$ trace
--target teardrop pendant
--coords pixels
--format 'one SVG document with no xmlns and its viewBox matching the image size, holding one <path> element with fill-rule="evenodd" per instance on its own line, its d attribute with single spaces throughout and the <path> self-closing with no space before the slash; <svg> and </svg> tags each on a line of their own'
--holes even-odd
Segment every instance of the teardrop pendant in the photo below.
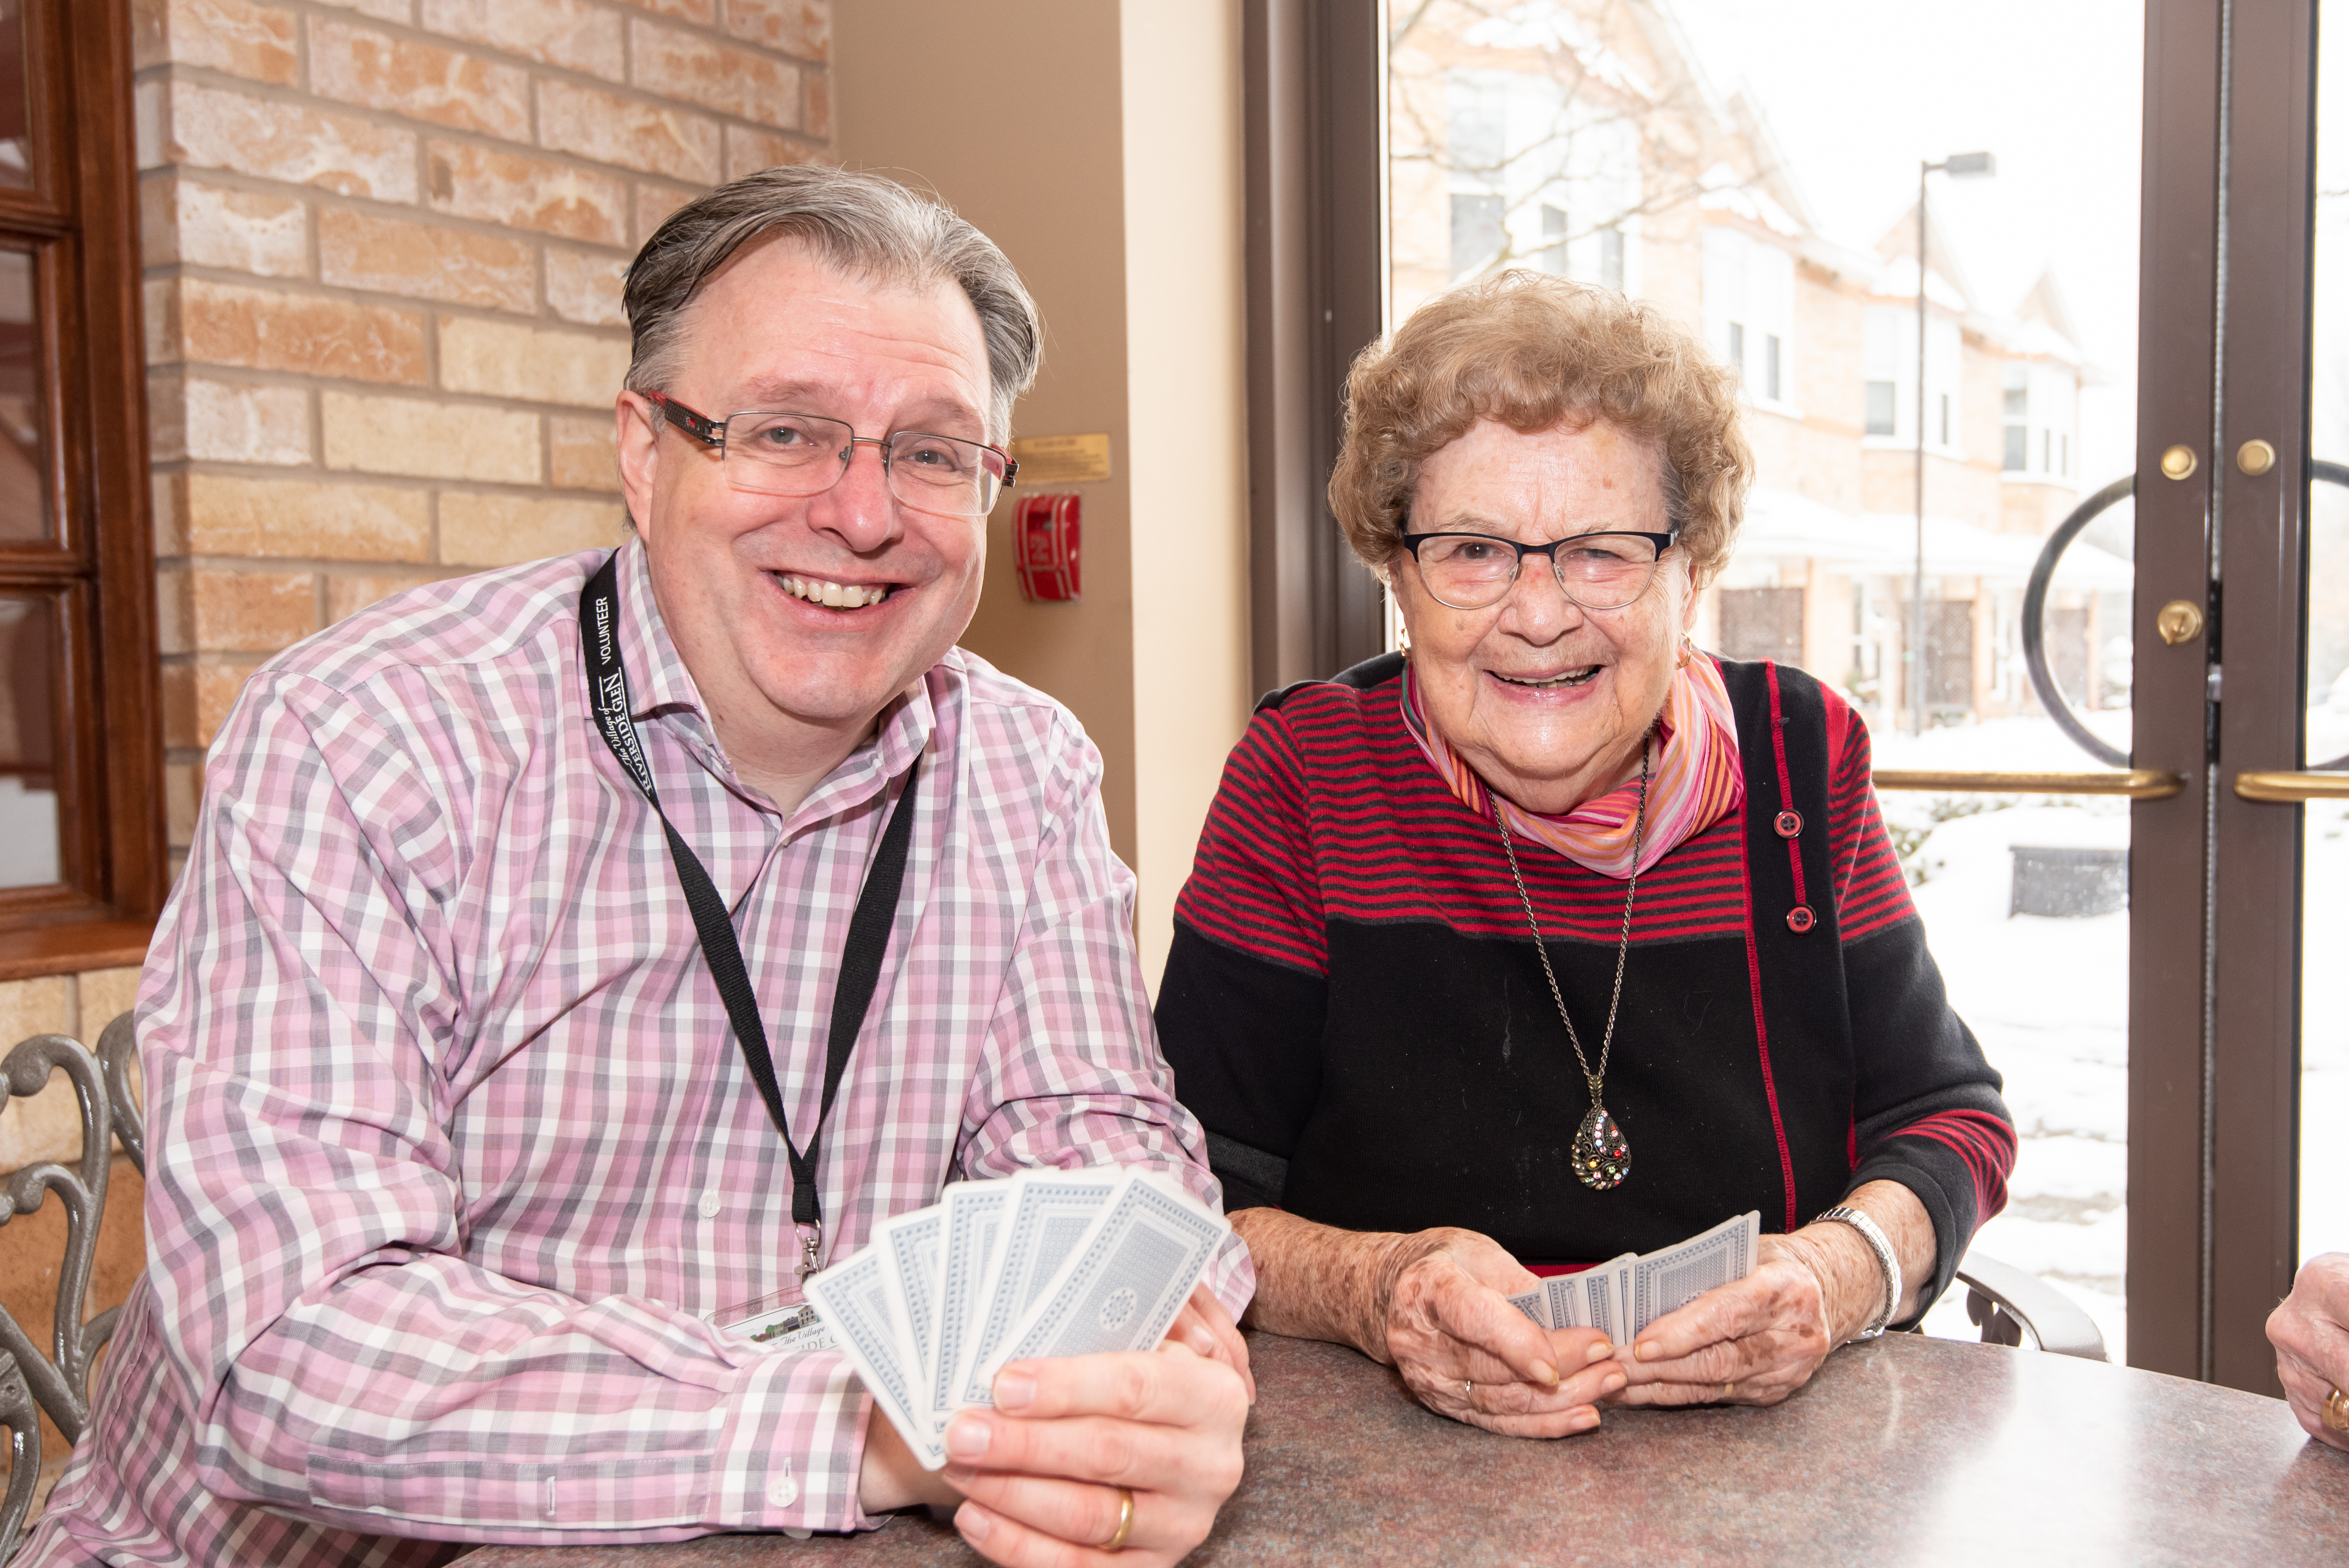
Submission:
<svg viewBox="0 0 2349 1568">
<path fill-rule="evenodd" d="M 1586 1185 L 1597 1191 L 1608 1191 L 1625 1181 L 1631 1166 L 1628 1144 L 1615 1121 L 1603 1106 L 1596 1102 L 1576 1130 L 1570 1150 L 1570 1166 L 1575 1175 Z"/>
</svg>

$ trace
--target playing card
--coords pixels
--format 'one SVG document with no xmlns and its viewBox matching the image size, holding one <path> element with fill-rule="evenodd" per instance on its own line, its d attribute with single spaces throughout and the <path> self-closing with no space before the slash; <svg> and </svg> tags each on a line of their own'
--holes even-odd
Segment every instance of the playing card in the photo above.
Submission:
<svg viewBox="0 0 2349 1568">
<path fill-rule="evenodd" d="M 969 1328 L 945 1408 L 992 1405 L 988 1379 L 978 1373 L 1000 1358 L 994 1354 L 1008 1342 L 1029 1309 L 1127 1178 L 1118 1169 L 1103 1167 L 1090 1171 L 1030 1171 L 1017 1176 L 975 1323 Z"/>
<path fill-rule="evenodd" d="M 867 1391 L 926 1469 L 936 1470 L 947 1461 L 943 1442 L 926 1419 L 916 1422 L 916 1407 L 893 1314 L 887 1264 L 882 1248 L 868 1246 L 847 1260 L 810 1277 L 805 1291 Z"/>
<path fill-rule="evenodd" d="M 1537 1326 L 1547 1329 L 1558 1326 L 1548 1317 L 1547 1293 L 1539 1284 L 1535 1289 L 1504 1298 Z"/>
<path fill-rule="evenodd" d="M 1634 1260 L 1630 1267 L 1626 1309 L 1630 1334 L 1635 1336 L 1656 1320 L 1715 1287 L 1744 1278 L 1753 1271 L 1758 1243 L 1759 1212 L 1752 1211 L 1723 1222 L 1695 1237 Z"/>
<path fill-rule="evenodd" d="M 981 1381 L 988 1383 L 1000 1366 L 1015 1359 L 1154 1349 L 1199 1281 L 1229 1224 L 1155 1174 L 1136 1172 L 1119 1191 L 1012 1336 L 978 1367 Z"/>
<path fill-rule="evenodd" d="M 1588 1327 L 1599 1329 L 1613 1343 L 1621 1343 L 1615 1330 L 1622 1321 L 1619 1281 L 1635 1256 L 1628 1253 L 1573 1274 L 1552 1276 L 1543 1282 L 1552 1327 Z"/>
<path fill-rule="evenodd" d="M 936 1334 L 923 1375 L 933 1425 L 941 1430 L 956 1407 L 949 1396 L 968 1336 L 984 1298 L 981 1294 L 1013 1187 L 1011 1179 L 957 1183 L 947 1188 L 942 1205 L 944 1223 L 938 1274 Z"/>
<path fill-rule="evenodd" d="M 937 1318 L 936 1291 L 944 1215 L 937 1205 L 891 1218 L 875 1230 L 871 1246 L 885 1258 L 885 1280 L 892 1293 L 894 1315 L 903 1327 L 902 1361 L 907 1382 L 910 1411 L 926 1421 L 932 1418 L 926 1375 L 935 1346 Z"/>
</svg>

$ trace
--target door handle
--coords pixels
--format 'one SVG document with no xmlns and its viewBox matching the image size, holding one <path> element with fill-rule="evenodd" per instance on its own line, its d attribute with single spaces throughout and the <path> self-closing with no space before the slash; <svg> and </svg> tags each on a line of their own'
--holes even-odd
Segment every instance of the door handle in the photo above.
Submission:
<svg viewBox="0 0 2349 1568">
<path fill-rule="evenodd" d="M 2182 792 L 2186 782 L 2180 774 L 2156 769 L 2105 772 L 2002 772 L 1877 770 L 1872 779 L 1878 789 L 2070 795 L 2122 796 L 2132 799 L 2155 800 L 2171 798 Z"/>
<path fill-rule="evenodd" d="M 2322 799 L 2349 799 L 2349 771 L 2314 770 L 2255 771 L 2248 770 L 2237 773 L 2234 785 L 2236 795 L 2247 800 L 2274 803 L 2295 803 Z"/>
</svg>

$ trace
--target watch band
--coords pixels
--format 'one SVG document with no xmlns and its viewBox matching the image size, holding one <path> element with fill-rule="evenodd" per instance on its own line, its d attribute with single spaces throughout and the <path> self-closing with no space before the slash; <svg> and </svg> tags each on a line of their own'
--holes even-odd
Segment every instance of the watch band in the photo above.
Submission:
<svg viewBox="0 0 2349 1568">
<path fill-rule="evenodd" d="M 1885 1298 L 1875 1318 L 1855 1336 L 1859 1339 L 1871 1339 L 1883 1334 L 1897 1311 L 1905 1289 L 1899 1263 L 1882 1230 L 1870 1216 L 1855 1208 L 1839 1204 L 1817 1215 L 1814 1222 L 1838 1222 L 1853 1228 L 1862 1238 L 1875 1256 L 1883 1277 Z"/>
</svg>

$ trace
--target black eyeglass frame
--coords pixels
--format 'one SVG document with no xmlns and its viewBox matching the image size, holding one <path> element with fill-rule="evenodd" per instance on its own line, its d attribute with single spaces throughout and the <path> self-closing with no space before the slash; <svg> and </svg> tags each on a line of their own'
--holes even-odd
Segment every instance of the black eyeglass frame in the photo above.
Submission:
<svg viewBox="0 0 2349 1568">
<path fill-rule="evenodd" d="M 849 429 L 849 438 L 843 449 L 840 470 L 828 483 L 801 494 L 815 495 L 832 488 L 845 472 L 857 444 L 870 444 L 878 447 L 885 475 L 890 471 L 890 444 L 900 436 L 924 436 L 936 440 L 952 440 L 992 453 L 1004 463 L 999 483 L 1002 490 L 1013 488 L 1019 465 L 1004 449 L 990 443 L 970 441 L 941 433 L 909 429 L 892 431 L 881 438 L 861 438 L 845 420 L 791 410 L 740 410 L 724 420 L 713 419 L 660 391 L 648 391 L 638 394 L 661 411 L 666 420 L 689 437 L 718 449 L 723 461 L 727 444 L 727 429 L 731 419 L 746 414 L 822 420 Z M 985 511 L 953 515 L 986 516 Z M 908 505 L 915 505 L 901 495 L 897 498 Z M 794 494 L 786 491 L 755 493 Z M 893 482 L 890 493 L 897 494 Z"/>
<path fill-rule="evenodd" d="M 1546 555 L 1561 591 L 1570 601 L 1587 610 L 1608 611 L 1623 609 L 1639 601 L 1652 585 L 1665 552 L 1676 544 L 1682 531 L 1677 529 L 1663 533 L 1621 530 L 1599 530 L 1563 538 L 1537 546 L 1505 537 L 1467 531 L 1438 531 L 1418 533 L 1404 531 L 1400 536 L 1417 566 L 1423 542 L 1439 539 L 1473 539 L 1512 549 L 1516 558 L 1507 585 L 1493 600 L 1479 605 L 1458 605 L 1442 598 L 1427 583 L 1423 566 L 1420 577 L 1431 596 L 1449 609 L 1470 610 L 1488 609 L 1505 601 L 1519 581 L 1526 555 Z M 1602 538 L 1637 538 L 1650 542 L 1656 552 L 1647 578 L 1637 593 L 1617 604 L 1595 604 L 1578 596 L 1568 583 L 1556 552 L 1562 547 Z"/>
</svg>

